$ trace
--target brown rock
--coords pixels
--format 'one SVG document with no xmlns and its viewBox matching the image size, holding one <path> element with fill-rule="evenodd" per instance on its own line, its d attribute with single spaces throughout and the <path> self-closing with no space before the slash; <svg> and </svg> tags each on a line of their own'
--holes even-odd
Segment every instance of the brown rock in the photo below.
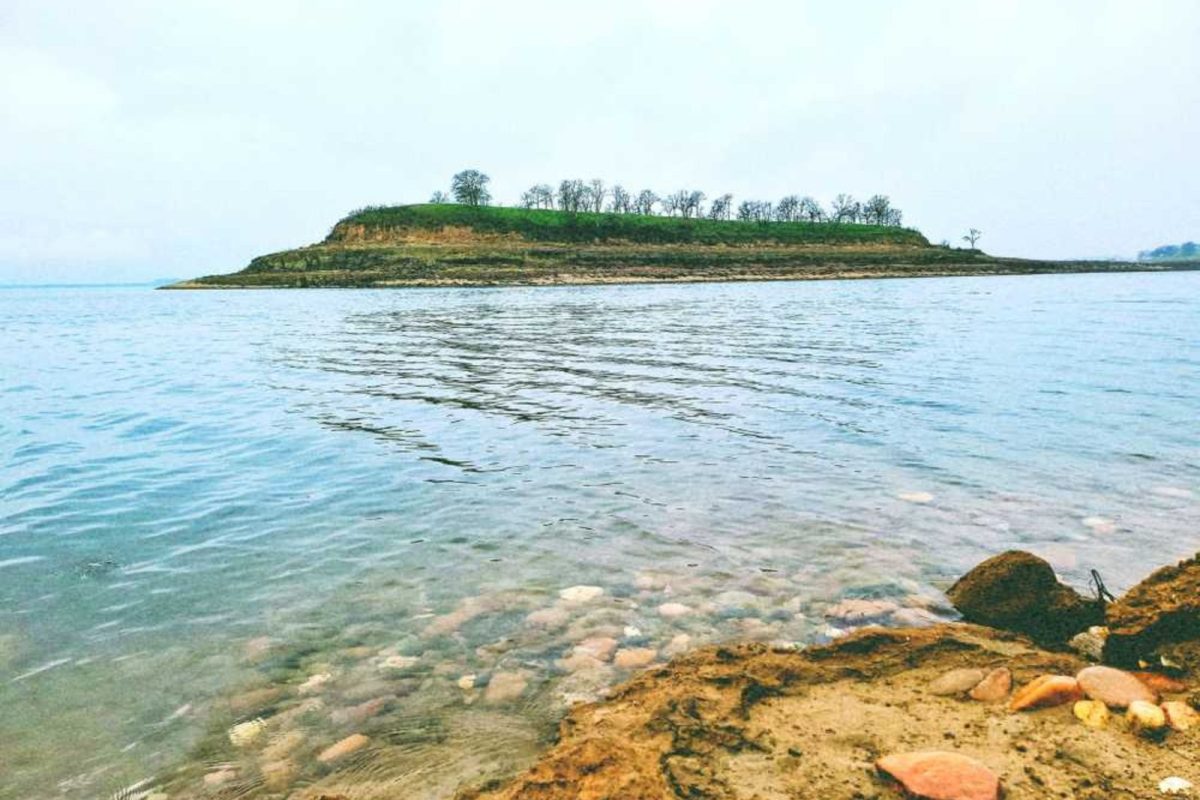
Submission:
<svg viewBox="0 0 1200 800">
<path fill-rule="evenodd" d="M 1102 666 L 1093 666 L 1082 669 L 1076 677 L 1080 687 L 1089 698 L 1103 702 L 1109 707 L 1121 709 L 1126 708 L 1134 701 L 1139 700 L 1156 704 L 1158 700 L 1156 693 L 1131 674 L 1115 668 Z"/>
<path fill-rule="evenodd" d="M 999 777 L 979 761 L 958 753 L 935 751 L 924 752 L 893 754 L 879 759 L 876 763 L 876 768 L 898 781 L 910 796 L 926 800 L 998 800 L 1000 789 Z"/>
<path fill-rule="evenodd" d="M 1107 625 L 1110 632 L 1104 648 L 1104 661 L 1122 666 L 1135 666 L 1138 660 L 1163 644 L 1200 639 L 1200 555 L 1173 566 L 1159 569 L 1107 608 Z"/>
<path fill-rule="evenodd" d="M 1010 700 L 1009 711 L 1021 711 L 1058 705 L 1083 699 L 1083 691 L 1074 677 L 1059 675 L 1042 675 L 1018 690 Z"/>
<path fill-rule="evenodd" d="M 952 670 L 944 674 L 929 684 L 928 691 L 931 695 L 948 696 L 964 695 L 984 680 L 986 673 L 981 669 L 965 668 Z"/>
<path fill-rule="evenodd" d="M 1008 551 L 981 563 L 956 582 L 946 594 L 967 621 L 1026 634 L 1041 642 L 1061 643 L 1080 631 L 1102 622 L 1103 610 L 1099 603 L 1085 599 L 1069 587 L 1059 583 L 1049 563 L 1038 557 L 1022 551 Z"/>
<path fill-rule="evenodd" d="M 365 747 L 370 741 L 368 737 L 362 734 L 354 734 L 339 741 L 325 749 L 317 756 L 317 760 L 323 763 L 331 763 L 347 756 Z"/>
<path fill-rule="evenodd" d="M 1160 694 L 1174 694 L 1186 692 L 1189 688 L 1186 683 L 1161 673 L 1142 671 L 1132 671 L 1128 673 L 1136 678 L 1152 690 Z"/>
<path fill-rule="evenodd" d="M 1177 731 L 1183 732 L 1200 724 L 1200 713 L 1193 709 L 1186 703 L 1179 701 L 1168 701 L 1161 706 L 1170 727 Z"/>
<path fill-rule="evenodd" d="M 1008 697 L 1012 687 L 1012 675 L 1010 670 L 1004 666 L 991 671 L 969 692 L 969 696 L 976 701 L 988 703 L 998 702 Z"/>
</svg>

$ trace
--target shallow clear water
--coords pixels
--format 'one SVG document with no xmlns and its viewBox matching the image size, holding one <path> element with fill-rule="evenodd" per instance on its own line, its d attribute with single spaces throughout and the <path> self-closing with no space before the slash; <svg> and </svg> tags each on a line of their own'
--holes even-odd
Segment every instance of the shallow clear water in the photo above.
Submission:
<svg viewBox="0 0 1200 800">
<path fill-rule="evenodd" d="M 856 624 L 834 605 L 848 596 L 893 601 L 905 609 L 880 616 L 887 623 L 943 614 L 938 591 L 979 559 L 1011 546 L 1040 552 L 1082 589 L 1093 566 L 1117 592 L 1161 564 L 1200 550 L 1200 273 L 840 282 L 420 291 L 158 292 L 131 290 L 0 290 L 0 797 L 94 797 L 152 777 L 174 797 L 203 793 L 205 772 L 237 794 L 268 791 L 262 742 L 236 749 L 224 734 L 229 725 L 263 716 L 275 741 L 289 725 L 306 737 L 289 755 L 288 786 L 352 784 L 350 793 L 442 797 L 459 782 L 503 773 L 529 760 L 568 700 L 594 695 L 630 671 L 610 666 L 573 673 L 560 660 L 582 636 L 605 635 L 665 658 L 669 645 L 732 638 L 817 642 Z M 521 674 L 527 689 L 510 701 L 456 685 L 462 675 Z M 367 749 L 328 765 L 313 759 L 326 745 L 356 731 L 371 736 Z M 577 583 L 605 588 L 602 598 L 571 605 L 557 593 Z M 659 613 L 667 601 L 691 610 L 678 618 Z M 328 685 L 301 687 L 312 675 L 330 675 Z M 544 626 L 526 617 L 549 608 Z"/>
</svg>

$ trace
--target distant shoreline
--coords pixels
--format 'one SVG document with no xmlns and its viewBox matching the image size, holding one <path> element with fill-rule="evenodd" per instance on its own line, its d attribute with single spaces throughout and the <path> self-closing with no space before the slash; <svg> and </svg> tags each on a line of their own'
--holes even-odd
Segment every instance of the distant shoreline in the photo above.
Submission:
<svg viewBox="0 0 1200 800">
<path fill-rule="evenodd" d="M 532 280 L 490 281 L 475 282 L 446 279 L 438 279 L 363 283 L 335 282 L 314 285 L 237 283 L 187 281 L 153 287 L 160 290 L 199 291 L 230 290 L 288 290 L 318 288 L 335 289 L 385 289 L 494 288 L 510 287 L 601 286 L 667 284 L 794 282 L 934 278 L 1019 276 L 1030 275 L 1152 273 L 1200 271 L 1200 263 L 1150 265 L 1133 262 L 1035 262 L 1007 268 L 998 264 L 983 269 L 973 265 L 967 269 L 917 270 L 888 269 L 835 272 L 803 272 L 767 275 L 750 273 L 708 277 L 696 275 L 669 277 L 653 277 L 634 275 L 584 275 L 564 274 Z"/>
</svg>

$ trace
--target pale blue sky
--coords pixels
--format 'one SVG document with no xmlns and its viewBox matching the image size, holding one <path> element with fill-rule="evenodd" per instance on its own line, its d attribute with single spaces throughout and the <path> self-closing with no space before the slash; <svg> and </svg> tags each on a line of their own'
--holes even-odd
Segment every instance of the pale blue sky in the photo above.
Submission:
<svg viewBox="0 0 1200 800">
<path fill-rule="evenodd" d="M 1050 2 L 741 2 L 690 0 L 579 2 L 278 2 L 274 0 L 3 1 L 0 5 L 0 282 L 127 280 L 233 271 L 261 253 L 319 240 L 342 213 L 367 203 L 422 202 L 457 169 L 475 165 L 492 175 L 497 200 L 512 204 L 531 182 L 593 177 L 661 191 L 687 187 L 770 200 L 791 192 L 816 195 L 887 193 L 932 240 L 957 240 L 969 225 L 981 228 L 989 252 L 1034 257 L 1132 255 L 1142 248 L 1200 237 L 1200 2 Z"/>
</svg>

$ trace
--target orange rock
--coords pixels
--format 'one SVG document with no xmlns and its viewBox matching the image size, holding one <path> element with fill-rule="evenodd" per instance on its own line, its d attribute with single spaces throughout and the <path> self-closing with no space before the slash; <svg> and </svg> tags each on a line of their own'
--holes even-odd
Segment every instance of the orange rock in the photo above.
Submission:
<svg viewBox="0 0 1200 800">
<path fill-rule="evenodd" d="M 1164 674 L 1144 671 L 1133 671 L 1129 673 L 1152 690 L 1161 694 L 1173 694 L 1185 692 L 1189 689 L 1187 684 Z"/>
<path fill-rule="evenodd" d="M 998 800 L 1000 789 L 999 779 L 991 770 L 975 759 L 953 752 L 930 751 L 924 752 L 893 754 L 879 759 L 876 763 L 876 768 L 898 781 L 910 796 L 924 800 Z"/>
<path fill-rule="evenodd" d="M 999 702 L 1008 696 L 1012 686 L 1012 678 L 1011 671 L 1004 666 L 991 671 L 969 692 L 969 696 L 974 700 L 987 703 Z"/>
<path fill-rule="evenodd" d="M 1133 675 L 1120 669 L 1104 666 L 1091 666 L 1080 671 L 1076 677 L 1080 687 L 1089 698 L 1103 702 L 1111 708 L 1125 708 L 1135 701 L 1142 701 L 1154 704 L 1158 701 L 1157 694 L 1150 688 Z"/>
<path fill-rule="evenodd" d="M 317 757 L 318 761 L 325 763 L 331 763 L 355 752 L 361 749 L 369 743 L 369 738 L 362 734 L 354 734 L 339 741 L 322 751 Z"/>
<path fill-rule="evenodd" d="M 1009 711 L 1020 711 L 1059 705 L 1083 699 L 1083 692 L 1077 680 L 1073 677 L 1060 675 L 1041 675 L 1017 691 L 1012 698 L 1009 705 Z"/>
</svg>

